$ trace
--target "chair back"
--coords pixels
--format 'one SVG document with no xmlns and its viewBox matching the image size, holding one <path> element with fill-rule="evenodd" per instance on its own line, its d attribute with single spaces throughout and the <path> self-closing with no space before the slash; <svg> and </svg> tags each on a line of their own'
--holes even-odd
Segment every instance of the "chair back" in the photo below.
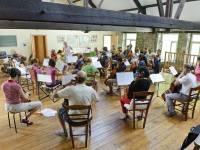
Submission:
<svg viewBox="0 0 200 150">
<path fill-rule="evenodd" d="M 133 110 L 148 110 L 152 100 L 154 93 L 155 92 L 140 91 L 142 92 L 133 92 Z M 137 98 L 140 97 L 142 98 Z"/>
<path fill-rule="evenodd" d="M 63 104 L 63 106 L 66 112 L 66 118 L 68 123 L 73 126 L 82 126 L 87 124 L 91 121 L 92 117 L 92 110 L 91 105 L 69 105 L 66 103 L 67 104 Z"/>
<path fill-rule="evenodd" d="M 37 78 L 36 73 L 33 69 L 29 69 L 30 76 L 32 81 L 36 82 Z"/>
<path fill-rule="evenodd" d="M 200 86 L 196 86 L 198 87 L 192 88 L 190 90 L 189 97 L 189 101 L 196 100 L 198 100 L 200 92 Z"/>
</svg>

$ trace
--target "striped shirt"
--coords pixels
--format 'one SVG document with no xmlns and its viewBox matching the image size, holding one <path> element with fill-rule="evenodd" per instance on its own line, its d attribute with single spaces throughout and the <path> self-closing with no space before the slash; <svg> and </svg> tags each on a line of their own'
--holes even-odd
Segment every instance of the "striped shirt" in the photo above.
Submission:
<svg viewBox="0 0 200 150">
<path fill-rule="evenodd" d="M 20 101 L 24 98 L 23 97 L 22 95 L 23 95 L 21 86 L 15 81 L 13 80 L 9 80 L 5 81 L 2 85 L 2 88 L 6 99 L 6 103 L 9 104 L 18 104 L 22 102 Z"/>
</svg>

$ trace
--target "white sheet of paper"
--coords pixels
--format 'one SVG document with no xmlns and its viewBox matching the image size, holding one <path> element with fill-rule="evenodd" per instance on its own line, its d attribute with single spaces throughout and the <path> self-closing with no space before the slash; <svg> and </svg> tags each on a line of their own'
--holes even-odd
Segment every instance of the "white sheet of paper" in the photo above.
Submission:
<svg viewBox="0 0 200 150">
<path fill-rule="evenodd" d="M 169 69 L 171 74 L 174 76 L 178 74 L 177 70 L 172 66 L 170 66 Z"/>
<path fill-rule="evenodd" d="M 41 110 L 41 114 L 46 117 L 54 117 L 57 113 L 57 111 L 53 109 L 49 108 L 46 108 Z"/>
<path fill-rule="evenodd" d="M 49 59 L 47 58 L 46 57 L 43 61 L 43 66 L 48 67 L 49 65 Z"/>
<path fill-rule="evenodd" d="M 117 82 L 118 86 L 123 86 L 130 85 L 130 83 L 134 80 L 134 76 L 133 72 L 118 72 L 120 73 L 116 73 L 117 78 Z"/>
<path fill-rule="evenodd" d="M 79 57 L 70 55 L 69 56 L 68 55 L 66 59 L 68 60 L 66 60 L 68 64 L 69 63 L 77 63 L 75 62 L 79 59 L 77 58 Z"/>
<path fill-rule="evenodd" d="M 102 68 L 102 66 L 100 62 L 101 61 L 96 61 L 98 62 L 92 62 L 92 64 L 95 68 L 99 69 L 97 68 Z"/>
<path fill-rule="evenodd" d="M 93 62 L 97 62 L 98 61 L 98 57 L 90 57 L 92 61 Z"/>
<path fill-rule="evenodd" d="M 76 74 L 71 74 L 69 75 L 65 75 L 62 80 L 62 85 L 65 85 L 69 83 L 70 81 L 75 79 Z"/>
<path fill-rule="evenodd" d="M 17 66 L 15 67 L 20 70 L 21 74 L 22 75 L 26 75 L 27 74 L 27 70 L 24 66 L 24 68 Z"/>
<path fill-rule="evenodd" d="M 126 60 L 125 63 L 126 66 L 130 66 L 130 64 L 128 60 Z"/>
<path fill-rule="evenodd" d="M 163 74 L 152 74 L 151 73 L 150 78 L 153 83 L 158 83 L 165 82 L 165 80 L 162 75 Z"/>
<path fill-rule="evenodd" d="M 37 74 L 37 80 L 40 82 L 44 82 L 51 83 L 52 81 L 51 75 L 41 74 Z"/>
<path fill-rule="evenodd" d="M 56 62 L 56 66 L 55 67 L 61 72 L 62 72 L 65 66 L 65 65 L 62 60 L 57 60 Z"/>
</svg>

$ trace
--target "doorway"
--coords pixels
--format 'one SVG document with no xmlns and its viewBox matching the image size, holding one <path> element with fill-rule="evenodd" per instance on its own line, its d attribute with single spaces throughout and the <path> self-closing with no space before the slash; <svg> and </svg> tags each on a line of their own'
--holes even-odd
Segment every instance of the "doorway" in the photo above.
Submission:
<svg viewBox="0 0 200 150">
<path fill-rule="evenodd" d="M 37 58 L 39 61 L 39 63 L 43 63 L 44 58 L 48 57 L 47 56 L 47 49 L 46 36 L 44 35 L 33 35 L 32 39 L 34 40 L 32 40 L 33 44 L 32 42 L 33 46 L 32 47 L 35 58 Z"/>
</svg>

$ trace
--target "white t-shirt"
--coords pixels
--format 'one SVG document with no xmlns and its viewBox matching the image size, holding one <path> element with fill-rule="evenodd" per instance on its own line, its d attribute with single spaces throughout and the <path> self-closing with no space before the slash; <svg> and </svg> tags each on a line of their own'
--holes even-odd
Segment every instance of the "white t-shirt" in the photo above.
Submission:
<svg viewBox="0 0 200 150">
<path fill-rule="evenodd" d="M 91 87 L 87 86 L 84 84 L 79 84 L 75 86 L 69 86 L 61 90 L 57 93 L 60 98 L 64 98 L 68 99 L 69 103 L 69 105 L 92 105 L 90 104 L 94 101 L 97 101 L 98 99 L 98 97 L 96 91 Z M 70 111 L 70 113 L 77 114 L 78 112 L 78 114 L 81 112 Z"/>
<path fill-rule="evenodd" d="M 191 73 L 189 73 L 187 74 L 181 78 L 178 79 L 178 80 L 182 85 L 182 89 L 181 87 L 180 93 L 187 95 L 189 95 L 190 89 L 196 87 L 197 85 L 197 80 L 195 75 Z"/>
</svg>

